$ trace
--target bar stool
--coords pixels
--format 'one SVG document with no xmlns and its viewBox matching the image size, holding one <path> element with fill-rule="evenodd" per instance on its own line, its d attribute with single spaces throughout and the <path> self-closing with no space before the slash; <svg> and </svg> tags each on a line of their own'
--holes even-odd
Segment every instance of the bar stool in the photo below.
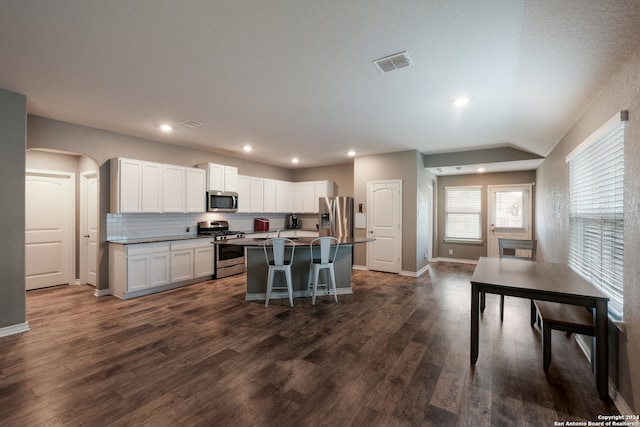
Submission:
<svg viewBox="0 0 640 427">
<path fill-rule="evenodd" d="M 339 247 L 339 240 L 334 237 L 320 237 L 312 241 L 310 245 L 310 265 L 308 281 L 308 286 L 312 291 L 312 305 L 315 305 L 320 271 L 325 269 L 325 283 L 320 285 L 325 287 L 327 294 L 332 286 L 335 301 L 338 302 L 334 267 L 334 263 Z M 319 241 L 320 258 L 314 258 L 313 253 L 313 246 Z M 331 244 L 335 244 L 333 252 L 331 252 Z M 329 277 L 326 276 L 327 269 L 329 272 Z"/>
<path fill-rule="evenodd" d="M 282 238 L 274 238 L 263 242 L 263 248 L 268 268 L 268 274 L 265 307 L 268 307 L 272 292 L 272 290 L 282 290 L 286 289 L 288 292 L 290 305 L 293 307 L 293 297 L 291 271 L 291 266 L 293 261 L 295 246 L 293 240 Z M 286 287 L 274 287 L 275 275 L 276 272 L 283 272 L 285 277 Z M 285 260 L 285 246 L 291 246 L 291 256 L 289 260 Z M 271 247 L 271 257 L 269 254 L 268 247 Z"/>
</svg>

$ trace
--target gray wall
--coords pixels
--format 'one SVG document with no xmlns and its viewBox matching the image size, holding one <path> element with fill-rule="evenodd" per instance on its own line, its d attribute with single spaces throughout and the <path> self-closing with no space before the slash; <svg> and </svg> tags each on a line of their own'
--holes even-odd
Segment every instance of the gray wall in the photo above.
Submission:
<svg viewBox="0 0 640 427">
<path fill-rule="evenodd" d="M 624 228 L 625 242 L 624 265 L 624 314 L 625 332 L 618 335 L 615 326 L 609 329 L 613 331 L 611 365 L 609 375 L 614 380 L 621 395 L 631 407 L 633 413 L 640 412 L 640 267 L 638 261 L 640 257 L 640 218 L 639 214 L 640 198 L 640 115 L 640 50 L 638 50 L 603 89 L 576 124 L 572 127 L 537 170 L 537 226 L 538 252 L 545 261 L 567 263 L 568 223 L 568 168 L 564 158 L 592 133 L 621 110 L 629 110 L 629 120 L 625 130 L 625 224 Z M 553 210 L 554 203 L 560 209 Z"/>
<path fill-rule="evenodd" d="M 481 256 L 487 256 L 487 244 L 488 234 L 487 230 L 488 218 L 488 196 L 487 185 L 527 184 L 535 182 L 536 171 L 523 171 L 521 172 L 510 172 L 466 175 L 450 176 L 441 176 L 438 180 L 438 216 L 440 220 L 437 226 L 437 241 L 436 245 L 440 259 L 447 257 L 458 259 L 478 260 Z M 444 188 L 448 186 L 465 186 L 468 185 L 482 185 L 482 244 L 448 243 L 444 242 L 445 230 L 444 232 L 445 204 L 444 199 L 445 195 Z M 536 220 L 535 216 L 536 186 L 534 186 L 532 197 L 532 235 L 535 235 L 535 228 Z M 453 250 L 453 255 L 448 255 L 449 250 Z"/>
<path fill-rule="evenodd" d="M 292 181 L 297 182 L 323 180 L 327 179 L 335 182 L 335 196 L 354 196 L 354 166 L 352 162 L 347 164 L 299 169 L 293 170 L 293 177 Z"/>
<path fill-rule="evenodd" d="M 427 214 L 422 210 L 426 207 L 422 198 L 418 204 L 418 191 L 423 192 L 428 181 L 427 176 L 428 172 L 423 171 L 423 157 L 420 152 L 414 150 L 387 154 L 358 157 L 354 160 L 354 190 L 355 206 L 362 202 L 363 212 L 367 213 L 367 182 L 379 180 L 391 180 L 398 179 L 402 180 L 402 222 L 403 226 L 402 235 L 402 270 L 408 272 L 416 272 L 428 263 L 424 259 L 425 247 L 424 237 L 427 227 L 427 223 L 421 224 L 417 231 L 418 218 L 422 218 Z M 355 245 L 354 250 L 354 265 L 366 265 L 366 245 Z M 356 237 L 366 237 L 366 230 L 356 230 Z M 418 245 L 418 238 L 422 239 Z M 417 179 L 420 174 L 421 180 Z"/>
<path fill-rule="evenodd" d="M 26 315 L 25 294 L 25 173 L 26 119 L 26 97 L 22 95 L 0 89 L 0 145 L 2 152 L 0 159 L 0 198 L 2 202 L 2 221 L 0 221 L 0 233 L 2 240 L 0 247 L 0 270 L 2 274 L 0 281 L 0 328 L 8 327 L 24 323 Z"/>
</svg>

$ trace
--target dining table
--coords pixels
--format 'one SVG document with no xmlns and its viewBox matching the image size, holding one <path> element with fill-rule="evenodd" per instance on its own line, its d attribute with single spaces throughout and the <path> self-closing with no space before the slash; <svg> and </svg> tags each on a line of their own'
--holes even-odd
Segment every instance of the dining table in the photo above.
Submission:
<svg viewBox="0 0 640 427">
<path fill-rule="evenodd" d="M 480 293 L 486 293 L 583 306 L 591 309 L 594 321 L 595 359 L 593 366 L 596 387 L 601 400 L 608 400 L 608 297 L 565 264 L 561 263 L 492 257 L 480 257 L 471 279 L 471 337 L 470 360 L 472 365 L 476 364 L 479 354 Z"/>
</svg>

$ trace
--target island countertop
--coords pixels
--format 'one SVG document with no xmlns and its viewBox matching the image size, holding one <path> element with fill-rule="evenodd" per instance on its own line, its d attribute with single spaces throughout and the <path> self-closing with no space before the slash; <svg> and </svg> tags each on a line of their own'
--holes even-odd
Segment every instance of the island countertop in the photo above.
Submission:
<svg viewBox="0 0 640 427">
<path fill-rule="evenodd" d="M 272 238 L 244 238 L 240 239 L 235 239 L 215 241 L 214 244 L 224 244 L 240 246 L 255 247 L 259 247 L 263 246 L 264 242 L 269 240 Z M 352 237 L 337 237 L 339 245 L 350 245 L 371 242 L 376 240 L 372 238 Z M 295 246 L 309 246 L 313 240 L 317 239 L 319 237 L 281 237 L 283 238 L 292 240 Z"/>
</svg>

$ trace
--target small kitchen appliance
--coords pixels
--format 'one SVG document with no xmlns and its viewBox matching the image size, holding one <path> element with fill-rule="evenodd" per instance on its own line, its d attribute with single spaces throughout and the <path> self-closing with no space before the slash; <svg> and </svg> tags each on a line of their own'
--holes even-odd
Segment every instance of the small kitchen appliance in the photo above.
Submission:
<svg viewBox="0 0 640 427">
<path fill-rule="evenodd" d="M 290 214 L 289 217 L 289 223 L 288 228 L 291 229 L 300 229 L 302 224 L 302 220 L 295 214 Z"/>
<path fill-rule="evenodd" d="M 254 231 L 257 232 L 268 232 L 269 230 L 269 219 L 265 218 L 255 218 L 254 221 Z"/>
</svg>

